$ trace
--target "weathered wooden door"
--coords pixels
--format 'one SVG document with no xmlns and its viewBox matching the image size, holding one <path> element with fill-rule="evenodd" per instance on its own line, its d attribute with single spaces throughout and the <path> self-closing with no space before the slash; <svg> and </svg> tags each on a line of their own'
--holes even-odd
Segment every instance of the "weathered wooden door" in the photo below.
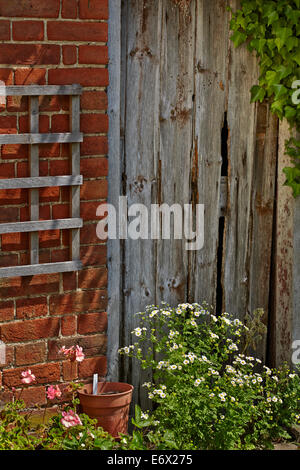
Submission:
<svg viewBox="0 0 300 470">
<path fill-rule="evenodd" d="M 110 329 L 109 364 L 111 377 L 116 377 L 118 368 L 116 348 L 132 343 L 131 330 L 138 325 L 134 313 L 143 310 L 146 305 L 159 303 L 163 300 L 173 305 L 185 301 L 206 301 L 220 310 L 230 311 L 239 318 L 259 307 L 264 308 L 266 325 L 268 320 L 278 127 L 278 122 L 270 113 L 267 105 L 250 104 L 250 88 L 258 79 L 257 58 L 242 47 L 236 50 L 230 40 L 229 14 L 224 0 L 124 0 L 120 14 L 117 1 L 112 2 L 111 14 L 122 29 L 115 28 L 110 32 L 111 50 L 112 90 L 120 90 L 120 94 L 111 91 L 111 113 L 112 131 L 120 126 L 120 143 L 111 138 L 110 165 L 110 202 L 117 204 L 119 194 L 127 196 L 128 204 L 141 203 L 149 207 L 152 203 L 205 204 L 205 240 L 203 250 L 187 251 L 182 240 L 124 240 L 111 242 L 110 255 Z M 146 379 L 127 361 L 121 368 L 121 379 L 135 383 L 137 397 L 141 394 L 141 383 Z M 267 350 L 265 338 L 258 354 L 265 358 Z M 119 33 L 121 49 L 115 48 Z M 231 6 L 236 9 L 238 2 L 231 0 Z"/>
</svg>

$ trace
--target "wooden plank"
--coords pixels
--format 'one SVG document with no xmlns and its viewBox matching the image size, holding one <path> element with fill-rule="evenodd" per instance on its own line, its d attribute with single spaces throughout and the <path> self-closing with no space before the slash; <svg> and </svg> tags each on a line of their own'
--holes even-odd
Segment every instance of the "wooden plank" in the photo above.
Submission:
<svg viewBox="0 0 300 470">
<path fill-rule="evenodd" d="M 193 119 L 193 144 L 191 148 L 191 200 L 192 204 L 201 203 L 205 205 L 204 236 L 204 246 L 202 250 L 190 252 L 189 256 L 188 301 L 193 302 L 206 302 L 215 308 L 218 285 L 217 259 L 219 244 L 223 244 L 223 240 L 219 240 L 219 216 L 225 214 L 227 207 L 227 190 L 225 191 L 225 180 L 221 181 L 222 153 L 222 130 L 225 123 L 225 113 L 227 109 L 228 80 L 228 39 L 229 29 L 228 16 L 224 8 L 224 2 L 219 0 L 212 2 L 208 0 L 193 2 L 194 7 L 193 12 L 195 19 L 195 48 L 194 57 L 195 73 Z"/>
<path fill-rule="evenodd" d="M 122 58 L 124 87 L 121 105 L 121 127 L 124 140 L 121 158 L 122 165 L 120 171 L 124 173 L 123 185 L 120 189 L 122 195 L 127 196 L 129 208 L 134 203 L 144 204 L 150 212 L 150 204 L 157 202 L 158 173 L 159 161 L 159 108 L 160 94 L 159 90 L 160 76 L 160 51 L 162 12 L 162 0 L 150 0 L 146 3 L 130 1 L 122 3 L 122 29 L 124 33 L 122 40 Z M 135 313 L 144 309 L 147 304 L 154 303 L 160 300 L 156 295 L 157 242 L 152 240 L 137 240 L 127 239 L 122 242 L 124 251 L 123 263 L 122 296 L 121 337 L 122 345 L 131 344 L 133 340 L 131 332 L 139 324 L 139 320 Z M 152 372 L 148 370 L 141 372 L 137 362 L 122 358 L 122 380 L 129 381 L 134 384 L 134 401 L 141 403 L 143 409 L 150 409 L 151 404 L 141 384 L 152 379 Z"/>
<path fill-rule="evenodd" d="M 118 208 L 121 184 L 121 151 L 120 118 L 121 96 L 121 0 L 110 0 L 109 7 L 108 48 L 109 46 L 109 74 L 110 78 L 108 90 L 108 103 L 109 125 L 108 139 L 109 157 L 108 196 L 108 202 Z M 122 240 L 107 240 L 108 260 L 108 295 L 109 299 L 107 312 L 108 316 L 108 327 L 107 334 L 109 339 L 107 349 L 107 362 L 108 368 L 107 377 L 109 381 L 118 381 L 120 377 L 119 374 L 119 355 L 118 350 L 120 346 L 121 318 L 122 280 L 120 265 L 122 257 Z"/>
<path fill-rule="evenodd" d="M 246 313 L 250 313 L 250 274 L 252 254 L 253 222 L 252 201 L 254 170 L 254 160 L 256 145 L 256 104 L 250 104 L 251 97 L 250 88 L 257 82 L 259 74 L 257 57 L 250 53 L 246 47 L 235 48 L 230 40 L 230 57 L 228 77 L 228 126 L 229 130 L 228 149 L 229 186 L 228 203 L 228 214 L 226 218 L 223 269 L 223 291 L 224 297 L 223 308 L 241 320 L 243 320 Z M 231 0 L 230 5 L 235 12 L 238 6 L 237 0 Z"/>
<path fill-rule="evenodd" d="M 30 132 L 35 133 L 39 133 L 39 101 L 38 96 L 31 96 L 29 102 L 30 106 L 29 108 L 30 124 Z M 39 144 L 31 144 L 29 151 L 29 159 L 30 177 L 38 177 L 39 173 Z M 30 221 L 39 221 L 39 189 L 31 189 L 30 192 L 29 197 Z M 30 233 L 30 256 L 31 264 L 39 264 L 39 236 L 38 232 Z"/>
<path fill-rule="evenodd" d="M 290 187 L 284 186 L 285 176 L 283 172 L 283 168 L 290 165 L 290 157 L 285 154 L 285 142 L 290 136 L 288 121 L 281 121 L 279 127 L 278 156 L 277 185 L 276 224 L 275 253 L 275 273 L 273 289 L 274 289 L 274 319 L 272 327 L 272 353 L 271 358 L 273 366 L 278 366 L 284 362 L 290 363 L 292 354 L 291 349 L 291 345 L 293 334 L 293 314 L 294 288 L 293 281 L 294 259 L 300 260 L 294 252 L 294 216 L 295 202 Z M 298 305 L 295 314 L 300 311 Z"/>
<path fill-rule="evenodd" d="M 64 176 L 59 176 L 49 177 L 51 176 L 43 177 L 34 177 L 18 178 L 4 179 L 0 179 L 0 189 L 7 189 L 30 188 L 35 188 L 63 186 L 67 186 L 82 185 L 83 181 L 82 175 L 78 175 L 74 176 L 70 175 L 62 175 Z"/>
<path fill-rule="evenodd" d="M 0 234 L 8 233 L 25 232 L 43 231 L 48 230 L 65 229 L 69 229 L 78 228 L 82 227 L 82 218 L 69 218 L 67 219 L 59 219 L 36 221 L 16 222 L 10 223 L 0 224 Z"/>
<path fill-rule="evenodd" d="M 270 299 L 270 283 L 272 252 L 276 179 L 277 151 L 278 137 L 278 120 L 272 113 L 268 104 L 264 103 L 257 106 L 256 145 L 254 155 L 254 160 L 252 194 L 252 225 L 251 248 L 249 266 L 249 299 L 248 308 L 249 312 L 253 312 L 256 308 L 262 308 L 265 313 L 263 320 L 266 327 L 270 326 L 270 311 L 269 307 Z M 261 340 L 259 344 L 253 352 L 265 362 L 267 354 L 267 334 Z"/>
<path fill-rule="evenodd" d="M 83 134 L 79 132 L 75 132 L 73 133 L 61 133 L 41 134 L 37 133 L 27 134 L 4 134 L 0 135 L 0 144 L 37 144 L 58 143 L 62 143 L 83 142 Z"/>
<path fill-rule="evenodd" d="M 300 317 L 299 313 L 300 299 L 300 265 L 299 261 L 300 247 L 300 197 L 297 197 L 294 202 L 295 203 L 294 210 L 294 238 L 293 243 L 294 247 L 294 255 L 293 278 L 293 314 L 292 337 L 292 342 L 300 340 Z M 297 348 L 299 348 L 299 343 L 297 343 Z M 294 363 L 294 368 L 296 365 Z M 298 134 L 298 138 L 300 137 Z M 299 353 L 298 358 L 299 360 Z"/>
<path fill-rule="evenodd" d="M 72 85 L 43 85 L 41 86 L 37 85 L 15 86 L 0 86 L 0 96 L 35 96 L 58 95 L 78 95 L 82 94 L 82 87 L 77 84 Z"/>
<path fill-rule="evenodd" d="M 18 276 L 31 276 L 41 274 L 46 274 L 62 272 L 68 272 L 77 271 L 82 269 L 82 263 L 79 261 L 66 261 L 68 262 L 51 263 L 17 266 L 0 268 L 0 278 L 4 278 Z"/>
<path fill-rule="evenodd" d="M 80 129 L 80 96 L 71 96 L 70 99 L 70 128 L 73 133 L 79 133 Z M 80 186 L 72 186 L 70 192 L 71 217 L 80 217 Z M 73 176 L 80 174 L 80 143 L 72 143 L 71 148 L 71 172 Z M 80 258 L 80 232 L 77 228 L 77 230 L 72 230 L 70 234 L 71 238 L 70 242 L 71 258 L 72 260 L 76 260 Z"/>
</svg>

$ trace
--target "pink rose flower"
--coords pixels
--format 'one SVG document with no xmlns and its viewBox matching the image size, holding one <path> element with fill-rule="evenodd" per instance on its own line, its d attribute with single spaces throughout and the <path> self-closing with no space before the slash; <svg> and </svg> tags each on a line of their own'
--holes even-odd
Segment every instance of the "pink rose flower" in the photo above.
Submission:
<svg viewBox="0 0 300 470">
<path fill-rule="evenodd" d="M 31 371 L 29 368 L 28 370 L 21 373 L 22 379 L 22 383 L 25 384 L 29 384 L 35 381 L 36 380 L 35 376 Z"/>
<path fill-rule="evenodd" d="M 83 352 L 83 348 L 77 345 L 76 347 L 73 346 L 69 348 L 66 348 L 64 345 L 59 351 L 59 353 L 61 353 L 65 355 L 69 360 L 73 361 L 82 362 L 85 356 Z"/>
<path fill-rule="evenodd" d="M 60 398 L 62 394 L 60 389 L 59 388 L 57 384 L 54 388 L 54 386 L 49 386 L 47 390 L 47 398 L 51 400 L 54 400 L 56 398 Z"/>
<path fill-rule="evenodd" d="M 75 352 L 76 356 L 76 361 L 78 362 L 82 362 L 84 359 L 85 355 L 84 355 L 82 347 L 79 347 L 77 344 Z"/>
<path fill-rule="evenodd" d="M 79 417 L 73 410 L 70 410 L 66 412 L 62 412 L 62 414 L 61 423 L 67 428 L 79 425 L 82 425 L 82 423 Z"/>
</svg>

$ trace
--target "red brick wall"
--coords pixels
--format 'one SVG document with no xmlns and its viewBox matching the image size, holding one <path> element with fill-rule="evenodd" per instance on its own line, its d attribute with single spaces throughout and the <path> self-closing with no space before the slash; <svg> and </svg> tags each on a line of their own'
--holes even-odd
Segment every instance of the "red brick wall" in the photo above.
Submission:
<svg viewBox="0 0 300 470">
<path fill-rule="evenodd" d="M 30 367 L 38 382 L 23 393 L 28 405 L 45 403 L 45 386 L 50 383 L 64 383 L 73 377 L 88 380 L 95 371 L 104 376 L 106 371 L 106 315 L 107 291 L 106 246 L 96 238 L 96 207 L 107 197 L 107 135 L 108 125 L 106 88 L 108 84 L 107 22 L 108 16 L 108 0 L 0 0 L 0 79 L 8 85 L 38 84 L 43 85 L 80 83 L 85 89 L 81 98 L 81 130 L 84 134 L 84 140 L 81 146 L 81 172 L 85 178 L 81 191 L 81 214 L 84 224 L 81 234 L 81 258 L 85 269 L 79 272 L 0 279 L 0 339 L 7 344 L 6 364 L 0 367 L 0 385 L 4 386 L 0 399 L 0 404 L 11 396 L 8 387 L 21 387 L 20 373 Z M 69 130 L 69 101 L 67 97 L 42 97 L 40 101 L 40 132 L 65 132 Z M 28 132 L 28 102 L 26 98 L 8 97 L 0 107 L 0 133 Z M 0 223 L 29 220 L 28 190 L 0 190 Z M 68 144 L 40 145 L 40 176 L 69 174 L 70 150 Z M 65 261 L 69 259 L 69 231 L 54 230 L 40 233 L 40 262 Z M 28 149 L 26 145 L 2 145 L 0 159 L 0 178 L 28 176 Z M 69 188 L 46 188 L 40 190 L 40 219 L 69 217 Z M 29 244 L 28 234 L 7 234 L 1 236 L 0 267 L 24 264 L 29 262 L 28 252 Z M 83 346 L 86 357 L 75 372 L 58 355 L 59 346 L 73 344 Z"/>
</svg>

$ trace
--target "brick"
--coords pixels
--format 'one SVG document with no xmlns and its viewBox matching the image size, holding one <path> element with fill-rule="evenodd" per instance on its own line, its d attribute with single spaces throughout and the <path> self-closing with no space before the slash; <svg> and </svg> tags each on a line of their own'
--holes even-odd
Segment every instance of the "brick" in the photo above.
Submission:
<svg viewBox="0 0 300 470">
<path fill-rule="evenodd" d="M 21 399 L 24 400 L 26 406 L 29 407 L 33 407 L 38 405 L 42 405 L 46 403 L 46 390 L 44 386 L 37 386 L 39 387 L 34 387 L 24 388 L 22 392 Z"/>
<path fill-rule="evenodd" d="M 39 297 L 41 298 L 22 299 L 16 300 L 16 314 L 17 318 L 27 319 L 46 316 L 48 314 L 47 297 Z"/>
<path fill-rule="evenodd" d="M 104 65 L 108 63 L 108 47 L 102 45 L 98 46 L 90 45 L 80 45 L 78 51 L 79 51 L 78 58 L 78 63 L 81 64 L 104 64 Z"/>
<path fill-rule="evenodd" d="M 57 95 L 55 96 L 40 96 L 39 99 L 39 108 L 41 112 L 56 111 L 62 111 L 60 110 L 68 111 L 69 109 L 69 97 L 67 96 L 62 95 L 62 96 Z"/>
<path fill-rule="evenodd" d="M 12 163 L 2 163 L 0 166 L 0 178 L 13 178 L 14 176 L 14 164 Z"/>
<path fill-rule="evenodd" d="M 78 378 L 78 363 L 76 362 L 64 361 L 63 364 L 63 379 L 67 381 L 69 381 L 74 380 Z"/>
<path fill-rule="evenodd" d="M 9 302 L 0 302 L 0 322 L 11 320 L 14 318 L 14 303 L 11 301 L 7 301 Z"/>
<path fill-rule="evenodd" d="M 23 159 L 28 157 L 28 147 L 27 145 L 15 144 L 8 144 L 2 146 L 2 158 L 7 159 Z"/>
<path fill-rule="evenodd" d="M 56 247 L 60 245 L 60 230 L 46 230 L 48 231 L 39 232 L 39 244 L 41 248 L 45 248 Z"/>
<path fill-rule="evenodd" d="M 91 22 L 80 22 L 74 21 L 70 22 L 66 21 L 49 21 L 47 24 L 47 34 L 49 40 L 70 41 L 82 41 L 105 42 L 108 40 L 108 30 L 107 23 Z"/>
<path fill-rule="evenodd" d="M 94 180 L 92 181 L 85 181 L 81 187 L 81 192 L 80 190 L 82 200 L 95 200 L 102 199 L 107 197 L 108 189 L 107 180 Z"/>
<path fill-rule="evenodd" d="M 9 222 L 13 222 L 17 220 L 18 218 L 18 209 L 16 208 L 8 208 L 2 207 L 0 213 L 0 222 L 2 223 Z M 0 191 L 0 201 L 1 199 L 1 195 L 2 191 Z"/>
<path fill-rule="evenodd" d="M 70 45 L 65 45 L 62 47 L 63 57 L 63 63 L 66 65 L 74 65 L 77 61 L 77 50 L 76 46 Z"/>
<path fill-rule="evenodd" d="M 107 292 L 103 290 L 97 290 L 93 291 L 81 291 L 67 294 L 53 295 L 50 299 L 50 314 L 55 315 L 62 315 L 74 313 L 81 313 L 87 311 L 95 311 L 104 310 L 107 305 Z"/>
<path fill-rule="evenodd" d="M 104 355 L 106 354 L 107 344 L 107 335 L 103 334 L 97 334 L 95 335 L 91 335 L 85 336 L 78 338 L 77 344 L 83 348 L 83 351 L 86 357 L 91 357 L 95 356 Z"/>
<path fill-rule="evenodd" d="M 108 106 L 108 101 L 107 94 L 103 91 L 84 91 L 81 97 L 81 108 L 84 110 L 106 110 Z"/>
<path fill-rule="evenodd" d="M 35 84 L 42 85 L 46 84 L 46 70 L 44 69 L 21 68 L 20 68 L 18 68 L 15 73 L 15 84 L 18 85 L 26 85 Z"/>
<path fill-rule="evenodd" d="M 59 287 L 59 274 L 52 274 L 50 275 L 41 275 L 21 277 L 6 278 L 1 280 L 0 287 L 0 298 L 17 297 L 25 297 L 27 298 L 32 295 L 41 295 L 45 294 L 54 293 L 58 291 Z"/>
<path fill-rule="evenodd" d="M 68 273 L 63 273 L 63 288 L 64 292 L 77 290 L 76 289 L 77 287 L 77 279 L 76 272 L 72 272 Z"/>
<path fill-rule="evenodd" d="M 11 85 L 13 84 L 13 80 L 14 74 L 13 70 L 9 69 L 1 68 L 0 70 L 0 84 L 3 85 L 2 81 L 6 85 Z"/>
<path fill-rule="evenodd" d="M 105 287 L 107 284 L 107 272 L 106 268 L 91 268 L 89 269 L 85 269 L 79 272 L 78 275 L 78 285 L 80 289 L 97 288 L 95 287 L 101 288 Z"/>
<path fill-rule="evenodd" d="M 9 40 L 10 38 L 10 21 L 5 20 L 1 20 L 0 23 L 0 40 Z"/>
<path fill-rule="evenodd" d="M 47 2 L 42 2 L 39 0 L 30 0 L 30 2 L 22 0 L 0 0 L 0 16 L 9 17 L 22 17 L 53 18 L 57 18 L 59 14 L 60 0 L 47 0 Z"/>
<path fill-rule="evenodd" d="M 108 18 L 109 11 L 108 6 L 108 0 L 80 0 L 79 7 L 79 17 L 83 19 L 100 19 L 107 20 Z"/>
<path fill-rule="evenodd" d="M 70 127 L 69 120 L 70 120 L 69 115 L 63 114 L 57 114 L 59 115 L 54 115 L 52 116 L 51 125 L 51 131 L 55 133 L 55 132 L 59 133 L 60 132 L 69 132 Z"/>
<path fill-rule="evenodd" d="M 54 158 L 59 157 L 60 153 L 60 144 L 54 143 L 56 144 L 44 144 L 40 146 L 39 151 L 39 156 L 43 158 Z"/>
<path fill-rule="evenodd" d="M 98 217 L 96 214 L 98 208 L 100 204 L 99 205 L 99 201 L 92 202 L 88 201 L 90 202 L 82 202 L 80 206 L 81 217 L 82 217 L 84 221 L 90 221 L 98 219 Z"/>
<path fill-rule="evenodd" d="M 58 204 L 52 206 L 52 215 L 53 219 L 55 219 L 68 218 L 70 215 L 70 206 L 67 204 Z"/>
<path fill-rule="evenodd" d="M 6 388 L 1 391 L 0 392 L 0 405 L 1 407 L 7 403 L 11 402 L 13 398 L 13 394 L 12 391 L 11 391 Z M 0 374 L 0 386 L 2 385 L 1 378 L 1 371 Z"/>
<path fill-rule="evenodd" d="M 89 137 L 85 137 L 83 142 L 81 145 L 81 154 L 82 156 L 91 155 L 106 155 L 108 152 L 108 142 L 107 137 L 101 136 L 87 136 Z"/>
<path fill-rule="evenodd" d="M 82 158 L 80 164 L 81 172 L 85 178 L 100 177 L 109 175 L 108 174 L 108 158 L 99 157 L 97 158 Z"/>
<path fill-rule="evenodd" d="M 6 367 L 10 367 L 14 365 L 14 353 L 15 349 L 14 346 L 6 345 L 5 352 L 5 363 L 0 363 L 0 367 L 2 368 Z M 0 389 L 1 387 L 1 380 L 0 381 Z M 0 378 L 1 379 L 1 376 Z"/>
<path fill-rule="evenodd" d="M 11 251 L 26 250 L 28 247 L 28 234 L 24 233 L 21 233 L 17 232 L 19 233 L 3 234 L 2 237 L 2 250 L 5 251 Z"/>
<path fill-rule="evenodd" d="M 27 41 L 44 40 L 44 23 L 41 21 L 16 21 L 18 22 L 13 22 L 12 31 L 13 36 L 13 40 L 20 41 Z"/>
<path fill-rule="evenodd" d="M 54 65 L 59 64 L 60 58 L 60 46 L 51 44 L 45 44 L 41 45 L 33 44 L 0 44 L 0 63 L 4 64 L 25 65 Z"/>
<path fill-rule="evenodd" d="M 97 236 L 96 231 L 97 224 L 93 224 L 87 223 L 89 224 L 84 224 L 80 231 L 80 241 L 82 245 L 87 244 L 97 244 L 101 242 Z"/>
<path fill-rule="evenodd" d="M 61 14 L 62 18 L 66 18 L 75 19 L 77 18 L 77 14 L 78 4 L 77 0 L 62 0 L 62 12 Z"/>
<path fill-rule="evenodd" d="M 18 261 L 18 255 L 16 254 L 12 254 L 10 253 L 9 255 L 5 255 L 1 254 L 0 257 L 0 267 L 4 267 L 15 266 L 19 264 Z"/>
<path fill-rule="evenodd" d="M 26 190 L 18 189 L 12 189 L 8 190 L 0 190 L 0 203 L 8 205 L 9 204 L 19 204 L 26 203 L 28 200 L 28 194 L 26 194 Z M 15 219 L 10 221 L 16 221 L 16 217 Z"/>
<path fill-rule="evenodd" d="M 22 321 L 1 325 L 0 330 L 2 339 L 7 342 L 17 342 L 26 341 L 50 337 L 57 336 L 59 335 L 60 320 L 57 318 L 45 318 L 41 319 L 29 320 Z"/>
<path fill-rule="evenodd" d="M 61 84 L 79 83 L 83 86 L 108 86 L 108 69 L 104 68 L 77 68 L 59 69 L 53 69 L 49 70 L 48 75 L 48 83 L 60 85 Z"/>
<path fill-rule="evenodd" d="M 108 131 L 108 115 L 106 114 L 98 113 L 96 114 L 82 114 L 81 117 L 80 121 L 81 125 L 81 130 L 82 132 L 90 134 L 95 133 L 107 133 Z"/>
<path fill-rule="evenodd" d="M 54 160 L 50 162 L 50 166 L 49 175 L 52 176 L 65 175 L 70 174 L 70 159 L 66 160 Z"/>
<path fill-rule="evenodd" d="M 49 363 L 48 364 L 36 365 L 30 367 L 31 372 L 35 375 L 36 379 L 36 384 L 47 384 L 52 382 L 56 382 L 60 380 L 60 368 L 59 364 Z M 15 369 L 11 369 L 3 371 L 3 384 L 9 387 L 14 387 L 22 385 L 21 378 L 22 380 L 21 373 L 27 369 L 23 367 L 20 367 Z"/>
<path fill-rule="evenodd" d="M 7 99 L 7 111 L 12 112 L 23 112 L 28 111 L 28 97 L 24 96 L 8 96 Z"/>
<path fill-rule="evenodd" d="M 91 313 L 87 314 L 79 315 L 78 320 L 78 333 L 81 334 L 95 333 L 104 332 L 107 330 L 107 315 L 104 311 L 103 313 Z"/>
<path fill-rule="evenodd" d="M 81 247 L 80 252 L 80 258 L 84 266 L 101 265 L 102 265 L 106 264 L 107 260 L 107 248 L 105 244 L 101 245 L 93 246 L 87 246 Z"/>
<path fill-rule="evenodd" d="M 61 249 L 57 249 L 57 250 L 52 249 L 51 252 L 51 262 L 61 262 L 68 261 L 70 257 L 70 250 L 65 248 Z"/>
<path fill-rule="evenodd" d="M 57 201 L 59 200 L 60 190 L 59 192 L 59 187 L 51 187 L 47 188 L 41 188 L 40 191 L 40 202 L 52 202 Z"/>
<path fill-rule="evenodd" d="M 17 132 L 17 120 L 16 116 L 0 116 L 0 134 L 16 134 Z"/>
<path fill-rule="evenodd" d="M 16 364 L 17 366 L 33 364 L 40 363 L 44 362 L 46 357 L 46 345 L 42 341 L 38 343 L 31 343 L 29 344 L 16 346 L 15 352 L 16 356 Z"/>
<path fill-rule="evenodd" d="M 61 332 L 63 336 L 70 336 L 76 334 L 77 330 L 77 317 L 73 315 L 68 315 L 70 316 L 66 316 L 61 319 Z"/>
<path fill-rule="evenodd" d="M 83 360 L 79 365 L 79 377 L 81 378 L 85 378 L 93 376 L 94 373 L 98 373 L 100 377 L 106 375 L 107 369 L 107 364 L 106 357 L 102 356 L 97 357 L 89 358 Z"/>
</svg>

